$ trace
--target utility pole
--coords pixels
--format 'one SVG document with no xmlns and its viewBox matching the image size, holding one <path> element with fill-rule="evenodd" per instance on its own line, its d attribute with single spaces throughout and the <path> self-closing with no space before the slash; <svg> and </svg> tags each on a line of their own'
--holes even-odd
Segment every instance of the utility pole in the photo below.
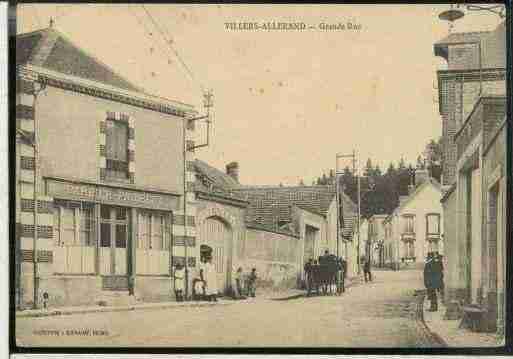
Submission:
<svg viewBox="0 0 513 359">
<path fill-rule="evenodd" d="M 185 261 L 184 265 L 185 273 L 185 298 L 188 298 L 189 288 L 188 252 L 187 233 L 187 193 L 189 192 L 187 186 L 187 152 L 200 148 L 208 146 L 210 141 L 210 132 L 211 116 L 210 109 L 213 105 L 213 97 L 212 90 L 209 90 L 204 93 L 204 99 L 203 106 L 206 110 L 206 114 L 198 117 L 184 119 L 183 126 L 182 141 L 183 139 L 183 181 L 184 197 L 183 204 L 184 226 L 184 251 Z M 195 121 L 205 120 L 207 127 L 206 129 L 207 135 L 205 143 L 198 145 L 188 146 L 187 138 L 186 134 L 188 126 L 194 126 Z"/>
<path fill-rule="evenodd" d="M 348 158 L 351 160 L 353 169 L 353 174 L 357 179 L 357 194 L 358 198 L 357 203 L 357 269 L 359 274 L 360 272 L 360 231 L 360 180 L 358 171 L 357 166 L 358 168 L 357 154 L 354 149 L 351 154 L 336 154 L 336 175 L 335 175 L 337 183 L 336 182 L 337 204 L 337 257 L 339 254 L 339 243 L 340 237 L 339 233 L 341 224 L 340 221 L 341 202 L 342 204 L 341 195 L 339 192 L 338 179 L 338 174 L 340 174 L 338 167 L 338 160 L 342 158 Z M 340 199 L 340 205 L 338 202 Z"/>
</svg>

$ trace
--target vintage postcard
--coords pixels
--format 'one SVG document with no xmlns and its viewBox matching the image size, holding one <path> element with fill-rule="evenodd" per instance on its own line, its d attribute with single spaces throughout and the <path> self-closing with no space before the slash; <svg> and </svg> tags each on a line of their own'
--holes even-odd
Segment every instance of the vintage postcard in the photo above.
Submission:
<svg viewBox="0 0 513 359">
<path fill-rule="evenodd" d="M 11 136 L 15 137 L 15 233 L 11 234 L 14 348 L 134 348 L 303 348 L 479 348 L 504 346 L 506 319 L 506 185 L 509 173 L 506 150 L 507 113 L 506 46 L 508 16 L 504 4 L 344 4 L 106 4 L 26 3 L 11 8 L 9 27 L 16 45 L 15 100 Z"/>
</svg>

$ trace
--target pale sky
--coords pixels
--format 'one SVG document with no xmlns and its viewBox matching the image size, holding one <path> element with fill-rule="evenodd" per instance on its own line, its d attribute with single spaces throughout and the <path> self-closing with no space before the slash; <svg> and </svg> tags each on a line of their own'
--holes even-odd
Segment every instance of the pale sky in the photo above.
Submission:
<svg viewBox="0 0 513 359">
<path fill-rule="evenodd" d="M 404 157 L 406 161 L 414 163 L 428 141 L 441 135 L 441 122 L 437 107 L 436 70 L 443 67 L 443 61 L 433 55 L 433 43 L 448 35 L 448 25 L 436 16 L 449 6 L 406 5 L 145 5 L 193 74 L 193 80 L 167 45 L 140 5 L 55 4 L 41 5 L 19 5 L 18 32 L 27 32 L 48 26 L 50 17 L 55 18 L 55 27 L 76 44 L 149 93 L 192 104 L 201 104 L 202 98 L 200 84 L 214 92 L 214 114 L 211 146 L 197 150 L 197 157 L 222 170 L 228 162 L 239 161 L 240 181 L 245 184 L 298 184 L 301 178 L 309 185 L 314 178 L 335 167 L 335 153 L 358 152 L 361 168 L 369 157 L 385 170 L 389 162 Z M 296 21 L 317 27 L 319 23 L 359 23 L 363 28 L 358 31 L 323 31 L 318 29 L 302 31 L 230 31 L 225 28 L 225 22 Z M 472 12 L 456 22 L 453 32 L 492 30 L 499 24 L 498 16 L 484 12 Z M 350 163 L 339 162 L 340 168 Z"/>
</svg>

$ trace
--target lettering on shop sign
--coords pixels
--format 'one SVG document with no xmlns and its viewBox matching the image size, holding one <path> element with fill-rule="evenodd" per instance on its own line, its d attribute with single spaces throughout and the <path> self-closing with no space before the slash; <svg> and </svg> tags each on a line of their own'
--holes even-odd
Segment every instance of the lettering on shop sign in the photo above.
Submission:
<svg viewBox="0 0 513 359">
<path fill-rule="evenodd" d="M 57 198 L 79 200 L 111 204 L 116 204 L 128 206 L 167 210 L 176 210 L 178 207 L 178 197 L 169 194 L 148 192 L 128 189 L 102 186 L 90 184 L 77 183 L 47 179 L 47 189 L 48 195 Z"/>
</svg>

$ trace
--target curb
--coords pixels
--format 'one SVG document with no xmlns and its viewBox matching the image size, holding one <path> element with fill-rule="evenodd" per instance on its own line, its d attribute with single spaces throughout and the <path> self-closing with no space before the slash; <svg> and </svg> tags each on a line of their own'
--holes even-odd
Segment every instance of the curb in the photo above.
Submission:
<svg viewBox="0 0 513 359">
<path fill-rule="evenodd" d="M 170 309 L 202 307 L 217 306 L 225 306 L 235 304 L 230 302 L 204 303 L 200 303 L 182 304 L 178 305 L 174 303 L 166 303 L 147 306 L 136 305 L 120 307 L 98 307 L 75 309 L 59 309 L 43 312 L 27 312 L 21 311 L 16 313 L 16 318 L 27 318 L 46 317 L 79 314 L 98 313 L 115 312 L 119 312 L 141 310 L 166 309 Z"/>
<path fill-rule="evenodd" d="M 424 318 L 424 303 L 426 295 L 425 293 L 417 293 L 416 298 L 415 319 L 423 335 L 430 344 L 433 344 L 433 347 L 441 347 L 443 348 L 448 347 L 448 344 L 436 333 L 431 330 L 426 324 Z"/>
</svg>

